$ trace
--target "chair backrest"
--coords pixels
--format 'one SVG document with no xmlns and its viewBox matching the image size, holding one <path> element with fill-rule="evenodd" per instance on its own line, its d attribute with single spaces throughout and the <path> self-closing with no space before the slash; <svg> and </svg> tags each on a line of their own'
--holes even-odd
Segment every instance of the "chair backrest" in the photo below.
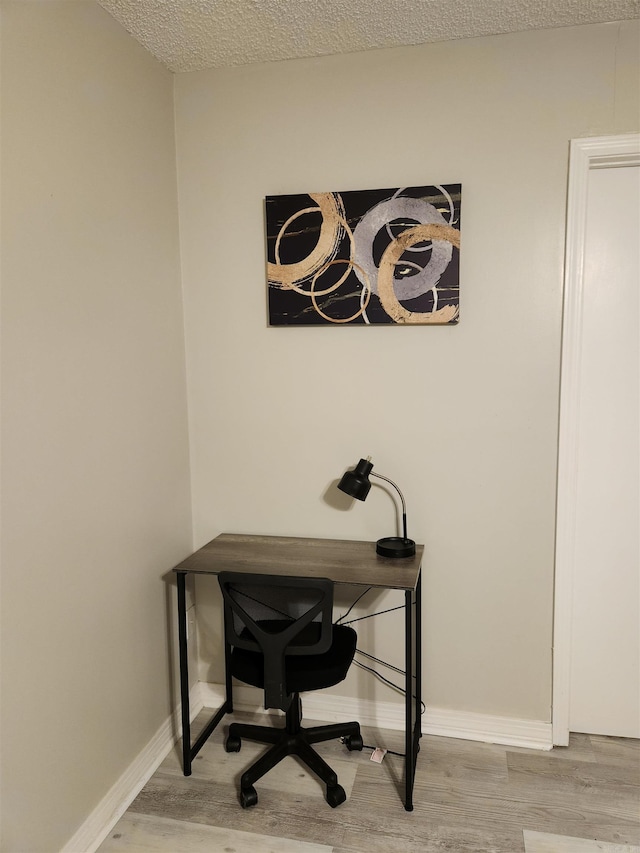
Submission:
<svg viewBox="0 0 640 853">
<path fill-rule="evenodd" d="M 286 690 L 285 657 L 289 655 L 319 655 L 329 650 L 332 640 L 333 584 L 330 579 L 280 576 L 248 573 L 222 572 L 218 577 L 224 601 L 226 641 L 233 646 L 262 654 L 264 663 L 265 708 L 279 708 L 285 711 L 290 703 L 290 696 Z"/>
</svg>

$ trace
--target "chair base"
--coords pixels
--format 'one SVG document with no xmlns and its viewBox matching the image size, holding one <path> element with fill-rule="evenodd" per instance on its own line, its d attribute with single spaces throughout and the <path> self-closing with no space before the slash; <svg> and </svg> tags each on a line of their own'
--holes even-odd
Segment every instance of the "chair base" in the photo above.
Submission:
<svg viewBox="0 0 640 853">
<path fill-rule="evenodd" d="M 288 755 L 297 755 L 326 785 L 326 801 L 334 808 L 346 799 L 345 792 L 339 784 L 336 773 L 313 748 L 312 744 L 343 737 L 349 750 L 361 750 L 363 745 L 358 721 L 303 728 L 301 724 L 302 717 L 300 696 L 295 693 L 286 715 L 284 729 L 250 724 L 232 723 L 229 727 L 225 748 L 227 752 L 239 751 L 242 737 L 262 743 L 272 744 L 271 748 L 243 773 L 241 780 L 240 800 L 243 807 L 254 805 L 258 800 L 253 784 Z"/>
</svg>

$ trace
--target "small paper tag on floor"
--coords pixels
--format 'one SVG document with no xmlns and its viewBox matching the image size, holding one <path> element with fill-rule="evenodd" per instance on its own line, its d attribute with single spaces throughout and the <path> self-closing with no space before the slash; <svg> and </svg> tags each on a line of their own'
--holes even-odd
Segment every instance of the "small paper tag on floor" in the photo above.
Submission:
<svg viewBox="0 0 640 853">
<path fill-rule="evenodd" d="M 381 764 L 388 750 L 380 748 L 375 748 L 371 755 L 370 760 Z"/>
</svg>

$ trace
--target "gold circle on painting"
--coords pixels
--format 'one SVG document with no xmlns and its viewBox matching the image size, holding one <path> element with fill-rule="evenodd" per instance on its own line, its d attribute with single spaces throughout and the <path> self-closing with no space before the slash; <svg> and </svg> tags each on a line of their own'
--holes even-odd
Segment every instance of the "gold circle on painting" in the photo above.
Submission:
<svg viewBox="0 0 640 853">
<path fill-rule="evenodd" d="M 447 305 L 441 309 L 430 312 L 412 312 L 404 308 L 397 299 L 394 289 L 394 272 L 396 264 L 407 249 L 422 241 L 433 240 L 447 241 L 455 247 L 460 249 L 460 231 L 448 225 L 434 224 L 425 224 L 412 227 L 401 233 L 394 241 L 389 244 L 382 257 L 378 272 L 378 294 L 382 307 L 394 322 L 404 324 L 446 323 L 455 318 L 458 310 L 456 306 Z"/>
<path fill-rule="evenodd" d="M 336 259 L 330 261 L 313 277 L 312 281 L 310 294 L 314 307 L 318 314 L 331 323 L 347 323 L 352 321 L 364 313 L 370 300 L 371 290 L 367 273 L 357 264 L 351 260 Z M 317 296 L 334 290 L 345 280 L 352 268 L 357 269 L 366 281 L 366 285 L 362 285 L 366 293 L 366 298 L 358 311 L 348 318 L 332 318 L 321 310 L 316 301 Z M 340 278 L 337 283 L 327 290 L 316 292 L 314 290 L 315 283 L 318 277 L 330 266 L 342 263 L 348 265 L 347 274 Z"/>
<path fill-rule="evenodd" d="M 311 199 L 316 202 L 318 208 L 306 208 L 292 215 L 281 228 L 276 241 L 276 263 L 268 262 L 267 267 L 268 281 L 285 289 L 291 289 L 304 295 L 309 295 L 308 291 L 298 287 L 299 283 L 309 279 L 327 262 L 334 258 L 344 234 L 343 224 L 345 213 L 339 196 L 334 193 L 309 194 Z M 302 260 L 292 264 L 279 264 L 279 246 L 284 233 L 289 224 L 304 213 L 320 211 L 322 218 L 318 240 L 313 250 Z"/>
</svg>

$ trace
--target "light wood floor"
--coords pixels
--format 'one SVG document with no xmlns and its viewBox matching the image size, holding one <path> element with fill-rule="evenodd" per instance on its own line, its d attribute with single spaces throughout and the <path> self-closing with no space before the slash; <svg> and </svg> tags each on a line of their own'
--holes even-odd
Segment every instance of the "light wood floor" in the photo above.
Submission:
<svg viewBox="0 0 640 853">
<path fill-rule="evenodd" d="M 213 734 L 195 761 L 192 777 L 183 777 L 177 749 L 168 756 L 99 849 L 99 853 L 130 851 L 137 853 L 341 853 L 591 853 L 640 853 L 640 742 L 584 735 L 572 736 L 570 747 L 543 752 L 426 736 L 422 738 L 414 791 L 414 812 L 405 812 L 399 797 L 404 760 L 388 753 L 381 765 L 370 761 L 371 750 L 351 754 L 337 741 L 318 746 L 318 750 L 335 769 L 349 799 L 335 810 L 325 804 L 323 786 L 294 758 L 288 758 L 256 784 L 260 802 L 246 811 L 238 804 L 237 789 L 240 774 L 265 747 L 244 740 L 240 753 L 224 753 L 224 726 Z M 402 752 L 402 733 L 362 728 L 364 743 Z M 211 713 L 206 711 L 198 718 L 201 726 Z M 234 719 L 247 720 L 249 716 L 237 713 Z"/>
</svg>

